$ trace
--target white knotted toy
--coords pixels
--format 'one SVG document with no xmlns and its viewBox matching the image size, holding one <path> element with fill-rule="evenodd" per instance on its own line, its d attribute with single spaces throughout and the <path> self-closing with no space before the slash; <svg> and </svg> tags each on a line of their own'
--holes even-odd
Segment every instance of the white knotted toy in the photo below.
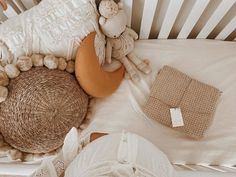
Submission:
<svg viewBox="0 0 236 177">
<path fill-rule="evenodd" d="M 99 11 L 101 15 L 99 22 L 102 32 L 106 35 L 107 39 L 106 54 L 106 62 L 112 64 L 117 60 L 122 63 L 125 67 L 132 80 L 136 82 L 140 79 L 137 71 L 135 67 L 144 73 L 148 75 L 151 71 L 151 69 L 147 62 L 144 61 L 137 57 L 133 52 L 134 48 L 134 41 L 138 39 L 138 36 L 136 32 L 126 26 L 127 22 L 126 18 L 127 19 L 122 3 L 116 3 L 112 0 L 102 0 L 99 6 Z M 113 64 L 117 66 L 112 70 L 117 69 L 120 65 Z"/>
</svg>

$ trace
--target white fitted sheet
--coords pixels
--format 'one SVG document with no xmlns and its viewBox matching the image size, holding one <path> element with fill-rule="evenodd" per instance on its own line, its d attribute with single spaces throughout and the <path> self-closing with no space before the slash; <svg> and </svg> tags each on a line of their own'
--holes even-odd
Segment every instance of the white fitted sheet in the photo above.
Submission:
<svg viewBox="0 0 236 177">
<path fill-rule="evenodd" d="M 150 60 L 154 72 L 148 76 L 141 75 L 142 79 L 138 85 L 134 85 L 131 81 L 125 80 L 117 91 L 112 96 L 102 99 L 97 99 L 91 115 L 93 121 L 83 133 L 82 136 L 86 136 L 93 131 L 110 132 L 119 132 L 125 129 L 140 135 L 149 140 L 161 149 L 173 163 L 182 163 L 195 164 L 202 163 L 218 165 L 236 165 L 236 70 L 236 43 L 232 42 L 225 42 L 213 40 L 142 40 L 136 42 L 135 52 L 141 57 Z M 185 135 L 164 126 L 155 121 L 148 119 L 143 113 L 141 109 L 147 98 L 150 92 L 150 88 L 158 70 L 165 65 L 170 65 L 186 73 L 194 78 L 219 88 L 223 92 L 216 112 L 214 122 L 207 132 L 206 137 L 199 141 L 189 139 Z"/>
<path fill-rule="evenodd" d="M 166 153 L 168 157 L 172 162 L 193 164 L 204 163 L 224 165 L 229 165 L 236 164 L 236 94 L 234 93 L 236 90 L 236 43 L 208 40 L 149 40 L 136 42 L 135 52 L 142 58 L 147 58 L 152 62 L 153 73 L 149 76 L 142 76 L 142 80 L 138 85 L 134 85 L 132 82 L 125 80 L 117 91 L 112 96 L 102 99 L 97 99 L 94 106 L 90 117 L 94 120 L 83 133 L 82 136 L 86 136 L 92 131 L 115 132 L 119 132 L 124 129 L 134 132 L 148 139 Z M 150 91 L 151 84 L 156 75 L 157 71 L 165 64 L 173 66 L 195 78 L 219 88 L 223 91 L 222 97 L 216 113 L 214 122 L 207 133 L 206 137 L 199 142 L 188 139 L 185 135 L 167 128 L 156 122 L 146 118 L 141 111 L 141 107 L 144 103 Z M 0 174 L 20 174 L 24 175 L 32 173 L 38 166 L 0 164 Z M 179 177 L 235 177 L 235 173 L 180 171 L 178 173 Z"/>
</svg>

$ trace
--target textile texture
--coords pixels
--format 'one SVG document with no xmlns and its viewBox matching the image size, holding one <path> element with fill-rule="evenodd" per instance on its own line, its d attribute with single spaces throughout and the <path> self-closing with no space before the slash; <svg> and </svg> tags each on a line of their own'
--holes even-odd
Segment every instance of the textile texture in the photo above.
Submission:
<svg viewBox="0 0 236 177">
<path fill-rule="evenodd" d="M 98 14 L 94 0 L 81 0 L 77 1 L 73 0 L 44 0 L 29 10 L 19 15 L 4 22 L 0 27 L 0 39 L 9 49 L 13 57 L 13 64 L 19 56 L 25 55 L 29 56 L 34 53 L 53 54 L 58 57 L 62 57 L 69 60 L 75 58 L 77 50 L 82 40 L 90 33 L 96 31 L 98 35 L 96 39 L 96 50 L 98 54 L 100 63 L 102 63 L 104 58 L 105 41 L 104 37 L 100 32 L 98 24 Z M 4 64 L 7 62 L 5 58 L 0 58 L 1 63 Z"/>
<path fill-rule="evenodd" d="M 153 84 L 150 95 L 143 109 L 146 115 L 151 118 L 169 127 L 172 127 L 172 124 L 170 110 L 172 108 L 180 108 L 181 110 L 184 123 L 184 126 L 178 127 L 173 128 L 177 130 L 183 132 L 190 137 L 195 138 L 202 138 L 213 120 L 218 98 L 220 97 L 220 91 L 212 86 L 205 84 L 190 77 L 174 68 L 168 66 L 164 66 L 157 75 L 156 79 Z"/>
</svg>

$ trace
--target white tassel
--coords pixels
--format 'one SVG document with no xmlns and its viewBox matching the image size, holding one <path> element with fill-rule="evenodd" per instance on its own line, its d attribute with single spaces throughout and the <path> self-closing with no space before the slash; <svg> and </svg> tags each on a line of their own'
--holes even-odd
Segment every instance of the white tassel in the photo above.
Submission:
<svg viewBox="0 0 236 177">
<path fill-rule="evenodd" d="M 67 165 L 73 160 L 82 149 L 82 144 L 80 139 L 78 130 L 76 128 L 72 128 L 66 136 L 65 138 L 63 148 L 62 146 L 62 151 L 65 162 Z"/>
<path fill-rule="evenodd" d="M 5 44 L 1 43 L 0 44 L 0 61 L 2 66 L 6 66 L 4 65 L 12 63 L 12 59 L 13 59 L 11 54 L 9 50 Z"/>
</svg>

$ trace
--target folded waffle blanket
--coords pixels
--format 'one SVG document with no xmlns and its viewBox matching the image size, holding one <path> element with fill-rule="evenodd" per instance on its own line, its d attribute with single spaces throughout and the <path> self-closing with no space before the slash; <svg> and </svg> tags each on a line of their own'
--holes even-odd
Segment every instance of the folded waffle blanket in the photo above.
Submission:
<svg viewBox="0 0 236 177">
<path fill-rule="evenodd" d="M 151 93 L 143 109 L 147 116 L 167 126 L 184 133 L 190 137 L 197 139 L 204 137 L 206 131 L 212 122 L 217 104 L 217 101 L 221 94 L 219 90 L 209 85 L 205 84 L 190 77 L 174 68 L 168 66 L 164 66 L 159 72 L 153 85 L 151 91 Z"/>
</svg>

